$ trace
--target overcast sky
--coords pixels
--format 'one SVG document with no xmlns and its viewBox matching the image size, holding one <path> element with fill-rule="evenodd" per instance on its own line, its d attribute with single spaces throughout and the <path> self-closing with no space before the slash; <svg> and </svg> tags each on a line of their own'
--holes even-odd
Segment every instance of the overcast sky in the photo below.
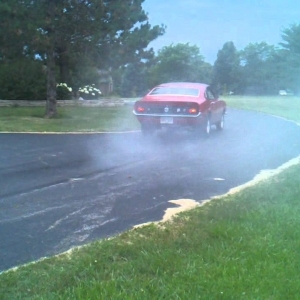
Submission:
<svg viewBox="0 0 300 300">
<path fill-rule="evenodd" d="M 157 25 L 164 24 L 167 26 L 166 33 L 150 44 L 150 46 L 157 50 L 172 43 L 188 43 L 198 46 L 206 61 L 213 63 L 217 57 L 217 53 L 227 41 L 233 41 L 237 49 L 241 50 L 250 43 L 260 42 L 264 41 L 272 45 L 277 45 L 282 41 L 281 36 L 283 29 L 288 27 L 294 23 L 300 23 L 300 0 L 209 0 L 205 1 L 201 0 L 145 0 L 143 6 L 149 17 L 149 21 L 151 25 Z"/>
</svg>

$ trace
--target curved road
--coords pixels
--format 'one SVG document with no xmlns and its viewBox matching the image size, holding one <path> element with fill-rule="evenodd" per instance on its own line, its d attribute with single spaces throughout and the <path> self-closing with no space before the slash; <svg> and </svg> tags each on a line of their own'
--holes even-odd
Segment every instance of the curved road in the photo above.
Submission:
<svg viewBox="0 0 300 300">
<path fill-rule="evenodd" d="M 0 271 L 47 256 L 53 255 L 96 239 L 114 235 L 141 223 L 160 220 L 167 208 L 176 206 L 167 201 L 184 198 L 193 199 L 200 202 L 213 196 L 226 193 L 230 188 L 240 185 L 250 180 L 262 170 L 276 168 L 300 154 L 300 128 L 293 123 L 274 117 L 258 113 L 230 109 L 227 115 L 224 132 L 213 131 L 209 140 L 202 137 L 194 138 L 191 133 L 161 134 L 150 139 L 144 139 L 140 133 L 104 134 L 0 134 Z"/>
</svg>

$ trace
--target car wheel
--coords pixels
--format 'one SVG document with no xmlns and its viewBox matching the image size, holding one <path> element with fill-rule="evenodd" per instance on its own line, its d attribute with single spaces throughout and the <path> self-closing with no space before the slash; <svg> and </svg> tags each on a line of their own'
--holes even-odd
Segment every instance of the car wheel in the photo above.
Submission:
<svg viewBox="0 0 300 300">
<path fill-rule="evenodd" d="M 205 129 L 205 133 L 207 137 L 210 136 L 211 130 L 211 122 L 209 116 L 206 121 Z"/>
<path fill-rule="evenodd" d="M 221 120 L 220 121 L 216 123 L 216 126 L 217 130 L 223 130 L 224 128 L 225 114 L 223 113 L 221 117 Z"/>
</svg>

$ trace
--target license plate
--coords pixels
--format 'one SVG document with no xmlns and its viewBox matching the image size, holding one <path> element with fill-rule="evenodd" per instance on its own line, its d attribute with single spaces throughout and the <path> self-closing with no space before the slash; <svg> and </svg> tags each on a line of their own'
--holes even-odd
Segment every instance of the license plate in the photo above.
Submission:
<svg viewBox="0 0 300 300">
<path fill-rule="evenodd" d="M 162 124 L 173 124 L 173 117 L 161 117 L 160 122 Z"/>
</svg>

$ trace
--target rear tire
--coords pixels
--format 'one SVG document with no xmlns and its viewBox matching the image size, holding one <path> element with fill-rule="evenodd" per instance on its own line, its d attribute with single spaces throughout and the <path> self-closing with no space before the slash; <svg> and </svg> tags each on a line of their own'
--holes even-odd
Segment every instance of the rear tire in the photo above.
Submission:
<svg viewBox="0 0 300 300">
<path fill-rule="evenodd" d="M 205 128 L 205 134 L 208 138 L 210 136 L 211 132 L 211 122 L 209 116 L 206 121 Z"/>
<path fill-rule="evenodd" d="M 221 130 L 225 129 L 224 128 L 225 114 L 223 113 L 221 117 L 221 120 L 220 121 L 216 123 L 216 126 L 217 130 L 221 131 Z"/>
</svg>

